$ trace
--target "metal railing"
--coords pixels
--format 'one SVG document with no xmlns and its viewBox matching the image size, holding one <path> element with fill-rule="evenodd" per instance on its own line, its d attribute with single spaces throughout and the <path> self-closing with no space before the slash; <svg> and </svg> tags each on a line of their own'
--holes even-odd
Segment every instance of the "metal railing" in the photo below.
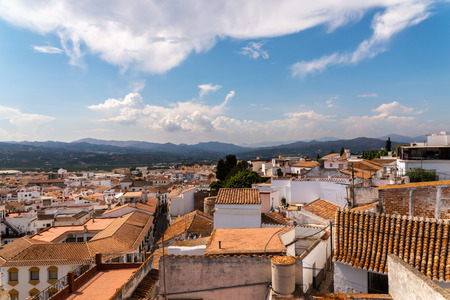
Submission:
<svg viewBox="0 0 450 300">
<path fill-rule="evenodd" d="M 68 285 L 68 275 L 66 275 L 61 278 L 56 281 L 56 282 L 40 292 L 41 293 L 36 294 L 32 299 L 37 300 L 47 300 L 60 291 Z"/>
<path fill-rule="evenodd" d="M 51 298 L 51 297 L 63 289 L 69 284 L 68 279 L 68 275 L 65 275 L 59 279 L 54 283 L 43 290 L 32 298 L 34 300 L 47 300 Z M 95 266 L 95 264 L 92 260 L 89 264 L 79 266 L 79 267 L 73 270 L 74 275 L 74 279 L 78 278 L 79 277 Z"/>
</svg>

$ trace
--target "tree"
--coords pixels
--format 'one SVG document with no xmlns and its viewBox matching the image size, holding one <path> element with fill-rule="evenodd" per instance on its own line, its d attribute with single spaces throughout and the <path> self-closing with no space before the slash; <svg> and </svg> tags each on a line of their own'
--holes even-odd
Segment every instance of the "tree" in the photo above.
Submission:
<svg viewBox="0 0 450 300">
<path fill-rule="evenodd" d="M 251 170 L 251 165 L 246 161 L 240 161 L 237 165 L 232 168 L 228 174 L 227 173 L 226 179 L 230 179 L 233 176 L 237 174 L 242 171 L 247 170 Z"/>
<path fill-rule="evenodd" d="M 262 178 L 255 172 L 247 170 L 244 170 L 233 176 L 227 182 L 225 186 L 227 188 L 251 188 L 252 184 L 258 183 L 262 183 Z"/>
<path fill-rule="evenodd" d="M 389 136 L 388 139 L 386 141 L 386 145 L 385 147 L 386 151 L 389 151 L 387 152 L 391 151 L 391 141 Z"/>
<path fill-rule="evenodd" d="M 224 160 L 221 158 L 220 158 L 217 164 L 216 171 L 216 178 L 221 181 L 225 180 L 227 175 L 227 172 Z"/>
<path fill-rule="evenodd" d="M 411 182 L 418 182 L 431 181 L 435 181 L 436 179 L 436 175 L 435 171 L 429 170 L 425 170 L 421 168 L 414 168 L 406 173 L 407 176 L 409 176 Z"/>
<path fill-rule="evenodd" d="M 226 156 L 225 160 L 225 164 L 226 174 L 230 173 L 230 172 L 237 164 L 237 159 L 235 155 L 230 154 Z"/>
<path fill-rule="evenodd" d="M 336 151 L 332 148 L 329 153 L 330 154 L 336 153 L 334 152 Z"/>
<path fill-rule="evenodd" d="M 345 152 L 344 147 L 341 147 L 340 154 L 341 157 L 344 153 Z"/>
</svg>

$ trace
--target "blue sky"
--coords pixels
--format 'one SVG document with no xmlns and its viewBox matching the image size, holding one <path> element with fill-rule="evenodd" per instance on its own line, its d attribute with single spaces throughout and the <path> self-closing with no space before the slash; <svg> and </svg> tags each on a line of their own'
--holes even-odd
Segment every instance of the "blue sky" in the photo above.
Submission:
<svg viewBox="0 0 450 300">
<path fill-rule="evenodd" d="M 444 1 L 312 1 L 164 1 L 53 1 L 0 1 L 0 141 L 21 140 L 48 140 L 71 141 L 87 137 L 105 139 L 184 143 L 190 144 L 212 140 L 242 144 L 295 141 L 326 137 L 351 138 L 360 136 L 377 137 L 392 133 L 415 136 L 449 129 L 448 113 L 450 106 L 450 4 Z"/>
</svg>

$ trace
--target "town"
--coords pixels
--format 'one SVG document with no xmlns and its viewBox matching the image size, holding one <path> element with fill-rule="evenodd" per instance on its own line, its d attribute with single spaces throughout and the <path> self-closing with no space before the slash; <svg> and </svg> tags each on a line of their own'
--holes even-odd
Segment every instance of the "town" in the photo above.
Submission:
<svg viewBox="0 0 450 300">
<path fill-rule="evenodd" d="M 70 172 L 61 168 L 54 172 L 25 172 L 6 170 L 1 172 L 0 191 L 1 240 L 0 257 L 2 297 L 13 299 L 284 299 L 393 299 L 398 295 L 420 294 L 431 299 L 446 299 L 450 285 L 450 251 L 448 244 L 450 224 L 450 165 L 449 161 L 450 136 L 443 132 L 429 135 L 425 143 L 413 143 L 390 149 L 390 140 L 376 158 L 367 159 L 346 149 L 314 159 L 281 156 L 266 160 L 239 161 L 231 153 L 214 165 L 181 166 L 177 168 L 150 169 L 146 166 L 133 168 L 118 168 L 111 172 L 99 171 Z"/>
</svg>

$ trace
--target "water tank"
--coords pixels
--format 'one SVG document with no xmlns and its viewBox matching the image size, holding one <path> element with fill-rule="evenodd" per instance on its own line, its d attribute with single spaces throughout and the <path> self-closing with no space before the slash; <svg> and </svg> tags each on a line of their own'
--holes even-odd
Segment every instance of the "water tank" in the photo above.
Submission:
<svg viewBox="0 0 450 300">
<path fill-rule="evenodd" d="M 208 197 L 204 199 L 204 211 L 205 213 L 210 215 L 213 216 L 213 211 L 215 206 L 215 202 L 217 197 Z"/>
<path fill-rule="evenodd" d="M 295 258 L 290 256 L 275 256 L 271 259 L 272 279 L 272 288 L 275 293 L 285 295 L 292 294 L 295 290 Z"/>
</svg>

